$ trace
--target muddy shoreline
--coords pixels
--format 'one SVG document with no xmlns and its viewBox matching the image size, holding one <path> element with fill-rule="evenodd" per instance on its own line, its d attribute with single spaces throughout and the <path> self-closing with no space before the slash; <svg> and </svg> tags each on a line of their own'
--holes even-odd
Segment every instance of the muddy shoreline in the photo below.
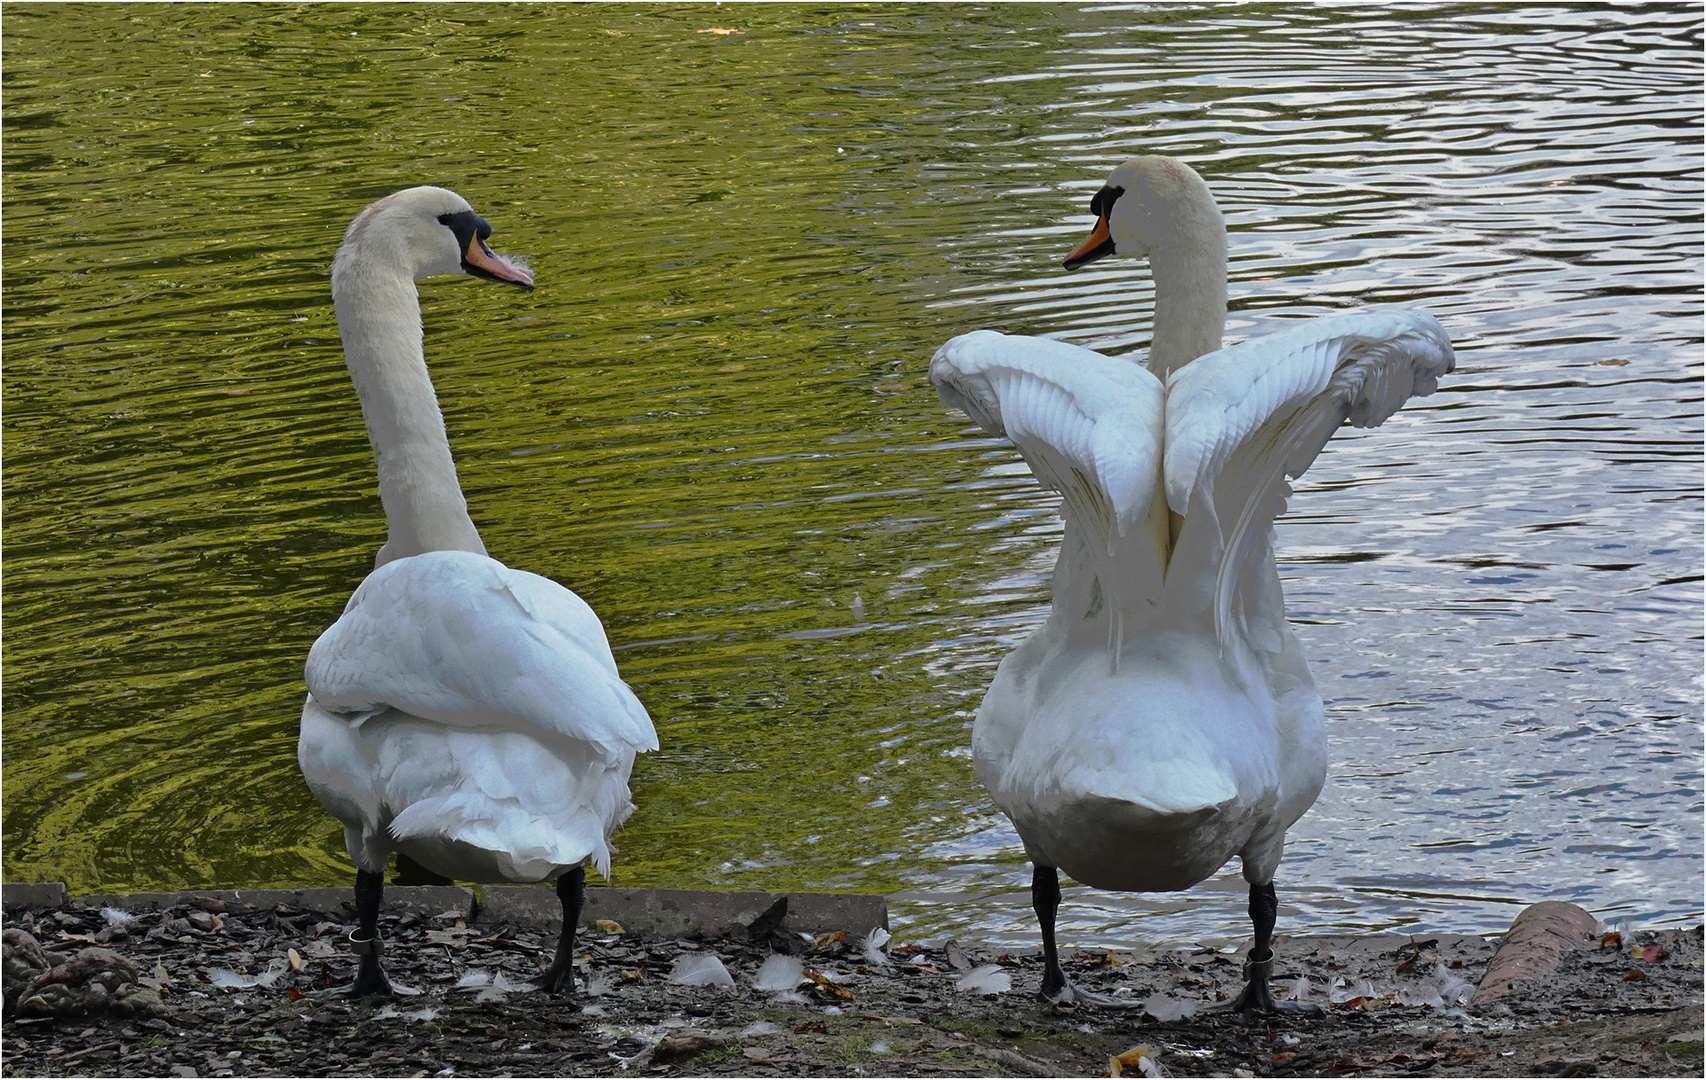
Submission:
<svg viewBox="0 0 1706 1080">
<path fill-rule="evenodd" d="M 1276 996 L 1309 1000 L 1327 1010 L 1321 1019 L 1248 1019 L 1209 1011 L 1241 986 L 1241 955 L 1210 949 L 1082 950 L 1065 959 L 1077 984 L 1132 1004 L 1123 1010 L 1050 1007 L 1035 998 L 1042 967 L 1036 951 L 987 949 L 972 943 L 890 941 L 880 948 L 855 932 L 803 933 L 793 927 L 740 924 L 685 934 L 640 933 L 610 921 L 581 933 L 576 996 L 565 1001 L 520 988 L 549 962 L 555 927 L 416 910 L 389 911 L 382 920 L 390 976 L 420 993 L 382 1002 L 339 996 L 355 969 L 344 940 L 354 920 L 341 905 L 246 907 L 205 896 L 151 911 L 79 903 L 7 909 L 7 1014 L 0 1035 L 0 1074 L 152 1076 L 381 1075 L 1106 1076 L 1116 1055 L 1125 1074 L 1250 1075 L 1698 1076 L 1702 1068 L 1702 928 L 1634 932 L 1568 948 L 1553 971 L 1490 1003 L 1466 1004 L 1495 952 L 1496 939 L 1452 936 L 1294 937 L 1277 941 Z M 58 991 L 18 1001 L 51 955 L 84 964 Z M 696 968 L 732 985 L 678 982 Z M 26 963 L 23 934 L 40 945 L 43 957 Z"/>
</svg>

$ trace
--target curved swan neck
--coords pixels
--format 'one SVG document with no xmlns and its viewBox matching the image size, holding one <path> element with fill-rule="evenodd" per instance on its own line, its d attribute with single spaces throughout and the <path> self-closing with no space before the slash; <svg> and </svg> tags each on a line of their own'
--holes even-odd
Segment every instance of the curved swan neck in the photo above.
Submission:
<svg viewBox="0 0 1706 1080">
<path fill-rule="evenodd" d="M 400 269 L 386 267 L 383 259 L 363 258 L 360 246 L 346 243 L 334 263 L 333 297 L 347 365 L 357 390 L 377 464 L 380 495 L 389 526 L 389 539 L 376 558 L 376 564 L 433 550 L 462 550 L 485 554 L 485 548 L 467 510 L 423 352 L 423 333 L 417 289 L 411 277 Z"/>
<path fill-rule="evenodd" d="M 1149 256 L 1155 292 L 1155 311 L 1148 367 L 1164 384 L 1170 372 L 1221 346 L 1227 307 L 1227 237 L 1224 218 L 1207 184 L 1193 171 L 1181 165 L 1177 169 L 1182 182 L 1170 185 L 1156 216 L 1170 224 L 1165 234 L 1150 246 Z"/>
</svg>

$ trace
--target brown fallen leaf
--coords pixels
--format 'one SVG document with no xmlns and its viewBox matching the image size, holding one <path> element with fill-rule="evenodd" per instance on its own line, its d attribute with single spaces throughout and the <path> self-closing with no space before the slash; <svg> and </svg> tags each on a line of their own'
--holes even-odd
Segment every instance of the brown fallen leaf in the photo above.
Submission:
<svg viewBox="0 0 1706 1080">
<path fill-rule="evenodd" d="M 1155 1053 L 1147 1043 L 1141 1043 L 1109 1059 L 1109 1077 L 1118 1077 L 1128 1075 L 1160 1075 L 1160 1068 L 1155 1059 Z M 1146 1063 L 1150 1068 L 1144 1069 Z"/>
<path fill-rule="evenodd" d="M 692 1057 L 725 1044 L 728 1037 L 706 1033 L 695 1033 L 665 1037 L 653 1047 L 652 1059 L 661 1062 L 673 1062 Z"/>
<path fill-rule="evenodd" d="M 1622 981 L 1634 981 L 1643 980 L 1648 977 L 1644 971 L 1636 969 L 1628 972 L 1622 977 Z"/>
<path fill-rule="evenodd" d="M 1597 362 L 1597 366 L 1627 366 L 1630 362 L 1626 359 L 1618 358 L 1612 358 Z"/>
<path fill-rule="evenodd" d="M 609 919 L 596 919 L 594 923 L 595 928 L 603 933 L 612 934 L 619 934 L 623 933 L 623 928 L 620 923 Z"/>
<path fill-rule="evenodd" d="M 950 965 L 957 970 L 968 971 L 974 966 L 955 940 L 950 939 L 943 945 L 943 950 Z"/>
<path fill-rule="evenodd" d="M 1639 950 L 1638 955 L 1642 960 L 1650 963 L 1658 960 L 1662 958 L 1666 955 L 1666 951 L 1661 945 L 1653 944 L 1645 947 Z"/>
<path fill-rule="evenodd" d="M 814 947 L 822 949 L 837 944 L 845 946 L 847 942 L 847 936 L 844 930 L 818 934 L 814 940 Z"/>
<path fill-rule="evenodd" d="M 286 996 L 289 1001 L 294 1002 L 304 999 L 307 995 L 302 991 L 293 986 L 286 987 Z"/>
<path fill-rule="evenodd" d="M 743 35 L 745 32 L 739 29 L 715 27 L 698 30 L 697 33 L 704 34 L 710 34 L 722 36 L 735 35 Z"/>
<path fill-rule="evenodd" d="M 1599 949 L 1612 948 L 1621 949 L 1622 940 L 1621 933 L 1614 930 L 1605 933 L 1601 938 L 1598 947 Z"/>
<path fill-rule="evenodd" d="M 803 974 L 806 978 L 840 998 L 850 1000 L 855 997 L 852 991 L 819 974 L 806 969 Z"/>
</svg>

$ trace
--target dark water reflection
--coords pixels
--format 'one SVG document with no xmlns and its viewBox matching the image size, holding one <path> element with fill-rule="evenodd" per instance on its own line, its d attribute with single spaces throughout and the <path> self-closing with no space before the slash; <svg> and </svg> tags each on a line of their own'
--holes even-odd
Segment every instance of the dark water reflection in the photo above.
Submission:
<svg viewBox="0 0 1706 1080">
<path fill-rule="evenodd" d="M 1698 919 L 1701 877 L 1700 25 L 1691 6 L 1420 7 L 522 8 L 175 6 L 9 8 L 4 29 L 5 877 L 102 888 L 343 882 L 339 832 L 303 789 L 292 759 L 302 657 L 365 571 L 383 535 L 365 436 L 340 356 L 324 279 L 342 226 L 365 201 L 411 182 L 455 186 L 495 224 L 499 249 L 531 253 L 541 288 L 529 297 L 458 281 L 424 288 L 429 353 L 472 509 L 495 556 L 569 583 L 602 613 L 624 672 L 657 719 L 665 749 L 643 762 L 615 870 L 619 884 L 858 888 L 902 893 L 915 926 L 1029 941 L 1021 850 L 971 774 L 967 727 L 995 662 L 1043 617 L 1058 520 L 1011 450 L 945 413 L 922 376 L 935 344 L 976 325 L 1055 335 L 1115 352 L 1145 344 L 1150 310 L 1141 266 L 1109 261 L 1068 278 L 1057 269 L 1106 170 L 1133 152 L 1177 153 L 1209 175 L 1233 228 L 1233 332 L 1372 302 L 1425 302 L 1455 334 L 1461 369 L 1437 394 L 1373 433 L 1342 434 L 1300 485 L 1279 537 L 1290 603 L 1329 703 L 1334 778 L 1293 835 L 1281 883 L 1289 920 L 1308 928 L 1496 929 L 1520 902 L 1551 895 L 1634 921 Z M 1158 939 L 1240 933 L 1243 888 L 1235 873 L 1180 897 L 1073 896 L 1072 932 L 1117 941 L 1135 912 Z"/>
</svg>

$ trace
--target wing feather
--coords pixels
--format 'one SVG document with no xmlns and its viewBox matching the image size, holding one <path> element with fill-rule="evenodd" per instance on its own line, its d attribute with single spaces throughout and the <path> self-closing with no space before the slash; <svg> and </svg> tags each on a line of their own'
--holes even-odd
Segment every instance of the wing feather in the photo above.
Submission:
<svg viewBox="0 0 1706 1080">
<path fill-rule="evenodd" d="M 1067 510 L 1096 547 L 1103 586 L 1116 601 L 1130 606 L 1142 596 L 1158 595 L 1165 554 L 1151 534 L 1160 482 L 1163 393 L 1160 382 L 1139 364 L 1055 340 L 978 331 L 952 338 L 933 356 L 929 376 L 944 404 L 960 409 L 987 431 L 1011 439 L 1040 482 L 1062 494 Z"/>
<path fill-rule="evenodd" d="M 649 715 L 618 674 L 599 618 L 577 595 L 550 580 L 466 551 L 438 551 L 389 562 L 369 575 L 351 598 L 342 617 L 314 643 L 304 672 L 311 696 L 325 709 L 346 714 L 372 713 L 386 707 L 457 728 L 521 730 L 585 741 L 611 761 L 624 752 L 656 749 L 658 743 Z"/>
<path fill-rule="evenodd" d="M 935 353 L 929 375 L 945 405 L 961 409 L 984 429 L 1015 441 L 1035 470 L 1041 458 L 1044 482 L 1084 505 L 1088 520 L 1102 520 L 1110 531 L 1109 543 L 1145 518 L 1156 490 L 1161 449 L 1161 383 L 1132 360 L 1110 357 L 1060 341 L 979 331 L 953 338 Z"/>
<path fill-rule="evenodd" d="M 1235 598 L 1265 564 L 1272 522 L 1284 509 L 1290 490 L 1285 478 L 1302 476 L 1335 431 L 1346 422 L 1363 428 L 1379 426 L 1411 397 L 1432 394 L 1440 377 L 1454 369 L 1454 352 L 1444 328 L 1429 313 L 1404 309 L 1378 309 L 1348 315 L 1313 319 L 1304 325 L 1208 354 L 1173 372 L 1167 386 L 1167 430 L 1164 469 L 1167 504 L 1180 514 L 1211 517 L 1220 547 L 1213 597 L 1217 628 L 1223 639 L 1234 631 L 1232 616 Z"/>
</svg>

